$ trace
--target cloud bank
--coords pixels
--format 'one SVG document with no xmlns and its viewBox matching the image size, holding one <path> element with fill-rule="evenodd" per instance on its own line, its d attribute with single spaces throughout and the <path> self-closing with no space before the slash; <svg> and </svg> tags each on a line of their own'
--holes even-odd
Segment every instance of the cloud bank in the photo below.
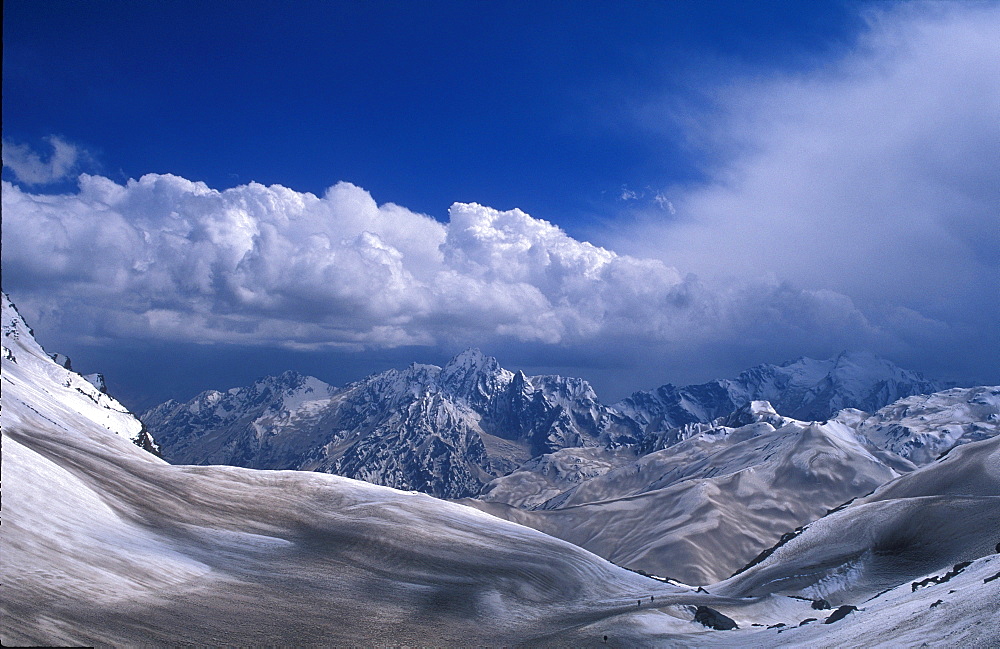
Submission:
<svg viewBox="0 0 1000 649">
<path fill-rule="evenodd" d="M 854 305 L 896 341 L 880 350 L 936 371 L 962 367 L 967 376 L 994 377 L 1000 361 L 1000 138 L 1000 4 L 955 2 L 880 4 L 866 13 L 867 27 L 848 51 L 812 70 L 739 76 L 699 90 L 700 104 L 681 109 L 674 99 L 656 98 L 642 112 L 643 127 L 657 132 L 681 130 L 707 163 L 704 183 L 668 188 L 675 215 L 649 208 L 621 237 L 601 240 L 616 250 L 667 261 L 718 286 L 766 275 L 791 285 L 848 296 Z"/>
<path fill-rule="evenodd" d="M 810 71 L 739 78 L 705 91 L 712 98 L 709 109 L 669 110 L 656 103 L 645 115 L 659 128 L 684 124 L 693 142 L 712 158 L 705 184 L 670 190 L 677 217 L 668 219 L 652 211 L 627 236 L 610 244 L 618 250 L 665 259 L 707 279 L 770 274 L 793 284 L 847 294 L 858 306 L 903 337 L 944 345 L 943 328 L 964 340 L 953 353 L 999 355 L 995 323 L 1000 320 L 1000 60 L 1000 5 L 993 3 L 903 3 L 878 7 L 867 14 L 867 28 L 855 46 L 840 58 Z"/>
<path fill-rule="evenodd" d="M 35 195 L 7 182 L 3 186 L 4 282 L 43 326 L 76 332 L 91 341 L 133 339 L 235 343 L 307 349 L 351 349 L 517 342 L 550 345 L 703 345 L 739 337 L 801 339 L 818 327 L 869 341 L 885 336 L 845 296 L 829 291 L 796 290 L 776 282 L 752 282 L 717 291 L 657 260 L 625 256 L 572 238 L 556 226 L 517 210 L 501 211 L 474 204 L 453 204 L 446 225 L 393 204 L 378 205 L 366 191 L 347 183 L 336 184 L 320 197 L 279 186 L 245 185 L 221 191 L 172 175 L 148 175 L 121 185 L 101 176 L 81 175 L 77 194 Z"/>
</svg>

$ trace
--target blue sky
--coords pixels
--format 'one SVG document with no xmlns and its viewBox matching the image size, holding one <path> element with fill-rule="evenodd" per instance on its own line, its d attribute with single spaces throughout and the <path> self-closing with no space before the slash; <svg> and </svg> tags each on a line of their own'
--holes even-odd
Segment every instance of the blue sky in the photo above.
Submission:
<svg viewBox="0 0 1000 649">
<path fill-rule="evenodd" d="M 911 367 L 966 382 L 1000 382 L 998 219 L 998 7 L 997 3 L 731 2 L 301 2 L 37 2 L 5 1 L 3 86 L 4 286 L 50 348 L 68 353 L 87 371 L 100 371 L 134 404 L 242 383 L 292 366 L 336 384 L 409 361 L 442 362 L 466 345 L 480 346 L 508 367 L 584 375 L 610 398 L 668 381 L 687 382 L 733 373 L 752 363 L 867 348 Z"/>
<path fill-rule="evenodd" d="M 301 2 L 291 7 L 285 2 L 11 2 L 4 9 L 4 135 L 10 142 L 33 143 L 55 133 L 90 153 L 89 169 L 121 182 L 151 172 L 172 173 L 222 189 L 253 180 L 318 193 L 340 179 L 362 186 L 377 197 L 442 219 L 453 201 L 473 201 L 503 209 L 517 207 L 572 229 L 578 220 L 606 216 L 624 186 L 640 191 L 698 177 L 698 159 L 669 137 L 653 137 L 637 118 L 645 105 L 665 92 L 682 101 L 697 101 L 706 81 L 752 67 L 755 74 L 805 68 L 851 44 L 860 20 L 852 4 L 829 2 L 819 11 L 802 2 Z"/>
</svg>

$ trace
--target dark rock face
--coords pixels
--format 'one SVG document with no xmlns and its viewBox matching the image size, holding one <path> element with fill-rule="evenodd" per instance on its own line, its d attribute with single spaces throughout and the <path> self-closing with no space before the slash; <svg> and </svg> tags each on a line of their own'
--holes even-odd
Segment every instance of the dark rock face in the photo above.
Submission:
<svg viewBox="0 0 1000 649">
<path fill-rule="evenodd" d="M 851 613 L 858 610 L 856 606 L 850 605 L 843 605 L 836 609 L 824 622 L 824 624 L 831 624 L 839 621 Z"/>
<path fill-rule="evenodd" d="M 59 353 L 50 353 L 49 356 L 56 364 L 66 369 L 70 370 L 74 369 L 72 367 L 71 359 L 63 354 Z"/>
<path fill-rule="evenodd" d="M 699 623 L 707 627 L 717 630 L 730 630 L 739 628 L 735 621 L 716 610 L 706 606 L 698 606 L 695 613 L 694 621 Z"/>
<path fill-rule="evenodd" d="M 158 457 L 162 457 L 161 451 L 145 427 L 144 425 L 143 427 L 137 436 L 133 439 L 133 443 L 144 450 Z"/>
<path fill-rule="evenodd" d="M 911 587 L 911 592 L 914 592 L 920 588 L 932 585 L 944 583 L 961 573 L 967 567 L 972 564 L 967 560 L 954 565 L 952 569 L 942 575 L 932 576 L 916 582 L 912 582 Z"/>
<path fill-rule="evenodd" d="M 736 576 L 761 563 L 779 548 L 798 536 L 801 535 L 806 527 L 802 526 L 797 528 L 793 531 L 784 533 L 775 545 L 760 552 L 757 556 L 747 564 L 735 572 L 730 576 Z M 814 601 L 813 608 L 817 608 Z"/>
</svg>

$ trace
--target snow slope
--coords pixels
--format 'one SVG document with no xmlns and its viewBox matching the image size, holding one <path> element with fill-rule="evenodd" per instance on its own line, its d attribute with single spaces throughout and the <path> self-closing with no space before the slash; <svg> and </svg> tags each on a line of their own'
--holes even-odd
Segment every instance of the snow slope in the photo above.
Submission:
<svg viewBox="0 0 1000 649">
<path fill-rule="evenodd" d="M 0 305 L 0 326 L 2 330 L 2 347 L 3 371 L 0 383 L 4 392 L 4 402 L 7 407 L 13 407 L 15 398 L 24 406 L 30 408 L 44 404 L 60 413 L 61 420 L 78 421 L 82 419 L 100 426 L 138 445 L 151 448 L 155 446 L 140 421 L 103 390 L 103 378 L 97 386 L 96 375 L 82 376 L 69 369 L 69 359 L 61 354 L 54 354 L 61 362 L 56 362 L 35 340 L 32 332 L 6 294 L 2 293 Z"/>
<path fill-rule="evenodd" d="M 860 610 L 850 615 L 851 624 L 827 629 L 795 630 L 784 640 L 818 646 L 872 646 L 886 641 L 886 628 L 891 626 L 894 646 L 995 646 L 1000 633 L 996 610 L 1000 602 L 1000 470 L 1000 437 L 960 446 L 943 459 L 887 483 L 868 496 L 809 525 L 754 566 L 713 588 L 713 592 L 738 597 L 792 596 L 826 600 L 831 606 L 856 605 Z"/>
</svg>

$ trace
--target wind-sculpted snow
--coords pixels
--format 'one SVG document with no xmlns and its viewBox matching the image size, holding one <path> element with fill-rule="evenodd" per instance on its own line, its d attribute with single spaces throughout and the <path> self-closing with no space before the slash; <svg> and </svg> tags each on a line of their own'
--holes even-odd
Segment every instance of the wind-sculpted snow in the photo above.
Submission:
<svg viewBox="0 0 1000 649">
<path fill-rule="evenodd" d="M 4 583 L 4 642 L 124 644 L 203 642 L 222 644 L 347 644 L 426 639 L 438 644 L 492 643 L 559 627 L 559 617 L 588 619 L 588 608 L 605 601 L 671 591 L 619 569 L 575 547 L 460 506 L 329 475 L 295 472 L 266 472 L 224 467 L 177 467 L 147 462 L 93 437 L 66 441 L 45 428 L 45 422 L 27 419 L 4 427 L 4 472 L 15 486 L 5 496 L 3 579 Z"/>
</svg>

